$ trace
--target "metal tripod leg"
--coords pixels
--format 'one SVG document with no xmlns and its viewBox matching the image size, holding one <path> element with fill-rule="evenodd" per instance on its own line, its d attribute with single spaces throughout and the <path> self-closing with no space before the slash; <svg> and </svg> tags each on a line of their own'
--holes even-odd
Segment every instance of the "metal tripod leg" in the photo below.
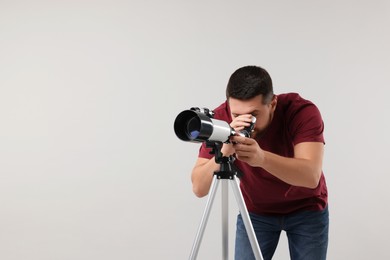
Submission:
<svg viewBox="0 0 390 260">
<path fill-rule="evenodd" d="M 228 200 L 228 179 L 222 179 L 222 188 L 221 192 L 222 198 L 222 203 L 221 207 L 222 211 L 221 210 L 222 216 L 222 259 L 224 260 L 228 260 L 229 258 L 228 248 L 229 238 L 228 227 L 229 223 Z"/>
<path fill-rule="evenodd" d="M 263 260 L 259 245 L 250 219 L 249 214 L 245 205 L 243 197 L 239 187 L 239 183 L 236 177 L 234 175 L 233 178 L 228 180 L 232 182 L 231 184 L 241 215 L 243 219 L 244 223 L 253 252 L 256 260 Z M 218 186 L 218 182 L 219 180 L 215 174 L 214 176 L 211 185 L 208 198 L 204 212 L 202 218 L 201 223 L 198 229 L 196 237 L 191 251 L 190 260 L 195 260 L 197 256 L 202 238 L 205 230 L 210 213 L 211 208 L 215 197 Z M 222 198 L 222 233 L 223 239 L 223 259 L 226 260 L 228 259 L 228 195 L 226 182 L 223 183 Z"/>
<path fill-rule="evenodd" d="M 211 208 L 214 200 L 217 188 L 219 183 L 217 181 L 217 176 L 215 175 L 214 174 L 210 189 L 205 209 L 203 213 L 202 219 L 199 227 L 197 233 L 191 252 L 190 257 L 191 260 L 195 260 L 197 256 L 202 238 L 204 233 L 205 228 L 207 224 L 207 221 L 209 217 Z"/>
<path fill-rule="evenodd" d="M 234 176 L 232 180 L 231 185 L 242 217 L 246 230 L 252 249 L 253 252 L 256 259 L 257 260 L 263 260 L 263 259 L 259 245 L 254 231 L 252 223 L 250 219 L 248 211 L 244 202 L 244 201 L 239 185 L 238 179 Z"/>
</svg>

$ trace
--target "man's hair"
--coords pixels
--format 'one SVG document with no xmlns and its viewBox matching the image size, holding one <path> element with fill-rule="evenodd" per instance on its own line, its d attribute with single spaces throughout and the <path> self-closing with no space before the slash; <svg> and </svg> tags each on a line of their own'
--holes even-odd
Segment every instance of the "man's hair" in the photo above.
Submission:
<svg viewBox="0 0 390 260">
<path fill-rule="evenodd" d="M 236 70 L 231 76 L 228 82 L 226 90 L 226 96 L 228 100 L 229 97 L 241 100 L 247 100 L 259 95 L 263 95 L 263 103 L 266 104 L 272 100 L 273 94 L 273 90 L 272 81 L 270 76 L 266 70 L 260 67 L 256 66 L 246 66 Z"/>
</svg>

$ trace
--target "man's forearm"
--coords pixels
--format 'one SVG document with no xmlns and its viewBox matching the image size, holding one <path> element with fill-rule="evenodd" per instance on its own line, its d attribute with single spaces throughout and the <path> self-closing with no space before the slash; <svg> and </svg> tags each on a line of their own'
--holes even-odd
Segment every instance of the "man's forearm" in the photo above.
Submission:
<svg viewBox="0 0 390 260">
<path fill-rule="evenodd" d="M 263 161 L 261 167 L 276 177 L 287 183 L 291 185 L 304 187 L 309 188 L 316 188 L 319 182 L 321 175 L 322 170 L 319 164 L 307 159 L 295 158 L 289 158 L 280 156 L 273 153 L 268 152 L 264 152 L 264 156 Z"/>
<path fill-rule="evenodd" d="M 198 160 L 192 172 L 191 178 L 192 182 L 192 186 L 194 194 L 199 197 L 203 197 L 207 195 L 209 191 L 211 184 L 213 178 L 214 172 L 220 169 L 220 165 L 216 163 L 214 157 L 210 160 L 198 158 Z"/>
</svg>

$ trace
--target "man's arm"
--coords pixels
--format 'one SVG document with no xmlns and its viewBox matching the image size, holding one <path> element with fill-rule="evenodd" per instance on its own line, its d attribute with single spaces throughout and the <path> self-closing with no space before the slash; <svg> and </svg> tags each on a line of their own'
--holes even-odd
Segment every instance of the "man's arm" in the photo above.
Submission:
<svg viewBox="0 0 390 260">
<path fill-rule="evenodd" d="M 220 166 L 220 165 L 216 163 L 214 157 L 212 159 L 200 158 L 198 158 L 192 171 L 191 178 L 192 182 L 192 186 L 194 194 L 198 197 L 203 197 L 207 195 L 209 191 L 213 177 L 215 171 L 219 170 Z"/>
<path fill-rule="evenodd" d="M 291 185 L 309 188 L 317 188 L 321 176 L 324 144 L 320 142 L 306 142 L 300 143 L 294 146 L 294 158 L 287 158 L 261 149 L 256 141 L 252 139 L 239 136 L 233 136 L 232 141 L 237 143 L 234 146 L 236 153 L 237 159 L 245 162 L 254 167 L 261 167 L 276 177 Z"/>
</svg>

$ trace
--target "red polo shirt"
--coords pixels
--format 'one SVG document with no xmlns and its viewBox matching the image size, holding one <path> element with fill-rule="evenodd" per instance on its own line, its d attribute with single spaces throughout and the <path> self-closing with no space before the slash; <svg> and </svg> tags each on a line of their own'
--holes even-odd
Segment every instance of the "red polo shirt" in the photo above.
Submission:
<svg viewBox="0 0 390 260">
<path fill-rule="evenodd" d="M 243 173 L 240 179 L 240 187 L 247 207 L 249 212 L 257 214 L 264 214 L 281 215 L 303 210 L 321 210 L 325 208 L 327 204 L 327 189 L 324 174 L 322 174 L 317 188 L 312 189 L 290 185 L 272 175 L 263 169 L 258 167 L 252 167 L 245 163 L 235 159 L 234 165 Z M 257 141 L 262 149 L 286 157 L 294 157 L 294 145 L 303 142 L 324 142 L 323 132 L 324 126 L 321 115 L 317 107 L 311 102 L 304 99 L 295 93 L 284 94 L 278 95 L 278 100 L 273 119 L 265 133 Z M 227 101 L 214 110 L 214 118 L 230 123 L 232 120 Z M 203 143 L 199 152 L 199 157 L 211 159 L 214 156 L 209 154 L 210 149 L 205 147 L 205 143 Z"/>
</svg>

